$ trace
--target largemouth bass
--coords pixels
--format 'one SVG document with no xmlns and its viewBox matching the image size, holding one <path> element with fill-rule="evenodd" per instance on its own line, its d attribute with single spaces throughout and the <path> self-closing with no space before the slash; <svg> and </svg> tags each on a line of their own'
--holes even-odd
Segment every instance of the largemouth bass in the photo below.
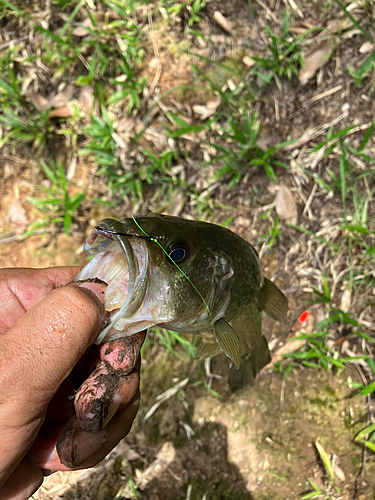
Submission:
<svg viewBox="0 0 375 500">
<path fill-rule="evenodd" d="M 273 283 L 263 276 L 256 251 L 250 244 L 228 229 L 212 224 L 155 214 L 121 220 L 105 219 L 98 224 L 87 240 L 85 250 L 96 256 L 79 273 L 75 281 L 97 278 L 109 284 L 105 293 L 105 307 L 109 314 L 109 322 L 96 339 L 97 344 L 134 334 L 155 325 L 187 335 L 201 335 L 203 340 L 198 354 L 199 358 L 210 357 L 222 352 L 233 362 L 229 376 L 230 387 L 233 391 L 254 379 L 260 369 L 271 360 L 267 343 L 261 332 L 261 314 L 262 309 L 275 320 L 284 320 L 287 312 L 287 299 Z"/>
</svg>

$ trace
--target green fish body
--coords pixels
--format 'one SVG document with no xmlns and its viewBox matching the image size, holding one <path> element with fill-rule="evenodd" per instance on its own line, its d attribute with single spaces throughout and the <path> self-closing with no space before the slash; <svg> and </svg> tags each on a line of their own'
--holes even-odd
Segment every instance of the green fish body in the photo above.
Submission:
<svg viewBox="0 0 375 500">
<path fill-rule="evenodd" d="M 76 277 L 76 281 L 97 278 L 109 284 L 105 294 L 105 306 L 110 315 L 108 324 L 95 341 L 101 343 L 133 334 L 155 325 L 187 335 L 200 335 L 203 340 L 198 354 L 200 358 L 213 356 L 223 351 L 232 361 L 229 377 L 230 388 L 235 390 L 253 380 L 258 371 L 271 360 L 266 340 L 261 333 L 261 309 L 278 321 L 285 319 L 287 311 L 287 299 L 273 283 L 263 276 L 256 251 L 250 244 L 231 231 L 218 225 L 155 214 L 150 216 L 127 218 L 121 221 L 106 219 L 99 223 L 88 239 L 85 249 L 95 256 Z"/>
</svg>

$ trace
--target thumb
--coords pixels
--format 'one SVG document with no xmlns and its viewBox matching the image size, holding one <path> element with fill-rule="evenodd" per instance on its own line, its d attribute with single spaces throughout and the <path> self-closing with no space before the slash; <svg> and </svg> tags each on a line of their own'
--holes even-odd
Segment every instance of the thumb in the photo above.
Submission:
<svg viewBox="0 0 375 500">
<path fill-rule="evenodd" d="M 0 486 L 17 465 L 31 445 L 44 420 L 48 404 L 62 382 L 67 377 L 87 348 L 93 341 L 104 325 L 105 314 L 103 304 L 105 284 L 85 282 L 79 286 L 73 284 L 58 288 L 42 297 L 11 329 L 0 335 L 0 465 Z"/>
<path fill-rule="evenodd" d="M 86 283 L 79 286 L 73 284 L 58 288 L 44 296 L 17 322 L 15 326 L 0 336 L 0 384 L 2 395 L 7 398 L 3 402 L 8 406 L 13 406 L 13 412 L 21 408 L 24 415 L 28 408 L 36 408 L 34 404 L 47 404 L 62 382 L 66 378 L 87 348 L 93 341 L 104 325 L 105 313 L 103 303 L 106 285 L 101 283 Z"/>
</svg>

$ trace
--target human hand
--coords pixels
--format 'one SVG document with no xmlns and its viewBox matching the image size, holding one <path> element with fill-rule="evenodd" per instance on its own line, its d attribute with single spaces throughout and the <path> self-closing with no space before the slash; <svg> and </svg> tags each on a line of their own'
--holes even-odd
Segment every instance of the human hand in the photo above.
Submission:
<svg viewBox="0 0 375 500">
<path fill-rule="evenodd" d="M 105 323 L 103 300 L 106 285 L 102 283 L 87 283 L 65 285 L 77 275 L 79 267 L 40 269 L 0 269 L 0 500 L 24 500 L 34 493 L 43 481 L 43 476 L 57 470 L 70 470 L 90 467 L 97 464 L 129 431 L 139 406 L 139 351 L 145 337 L 143 333 L 98 346 L 90 346 Z"/>
</svg>

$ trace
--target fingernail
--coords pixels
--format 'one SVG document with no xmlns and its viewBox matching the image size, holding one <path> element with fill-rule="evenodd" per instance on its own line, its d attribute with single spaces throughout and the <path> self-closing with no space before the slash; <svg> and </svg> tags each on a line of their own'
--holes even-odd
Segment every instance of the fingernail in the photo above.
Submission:
<svg viewBox="0 0 375 500">
<path fill-rule="evenodd" d="M 103 305 L 104 303 L 104 298 L 106 287 L 108 285 L 104 285 L 104 283 L 85 282 L 80 284 L 79 283 L 79 287 L 88 289 L 93 292 L 100 301 Z"/>
<path fill-rule="evenodd" d="M 107 414 L 103 421 L 102 425 L 103 429 L 109 422 L 116 413 L 118 409 L 122 403 L 122 401 L 121 397 L 117 394 L 115 394 L 112 401 L 108 404 L 107 410 Z"/>
<path fill-rule="evenodd" d="M 85 461 L 95 453 L 102 447 L 106 440 L 107 436 L 105 431 L 101 431 L 96 434 L 90 434 L 83 431 L 76 433 L 73 440 L 74 457 L 74 461 L 77 467 Z"/>
</svg>

